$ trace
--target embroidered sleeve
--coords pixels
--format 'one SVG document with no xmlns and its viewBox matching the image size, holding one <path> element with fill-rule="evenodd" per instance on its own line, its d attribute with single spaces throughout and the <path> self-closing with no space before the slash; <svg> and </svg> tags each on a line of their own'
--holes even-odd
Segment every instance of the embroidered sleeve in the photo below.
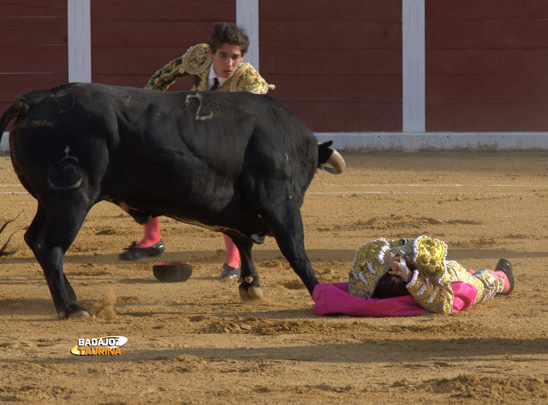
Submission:
<svg viewBox="0 0 548 405">
<path fill-rule="evenodd" d="M 176 80 L 186 75 L 186 72 L 181 72 L 183 61 L 182 57 L 173 60 L 157 71 L 154 74 L 149 80 L 145 87 L 145 89 L 164 91 L 168 89 Z"/>
<path fill-rule="evenodd" d="M 370 298 L 373 293 L 378 280 L 386 273 L 387 268 L 384 264 L 384 257 L 385 253 L 388 249 L 388 243 L 384 238 L 380 238 L 362 245 L 357 251 L 349 275 L 349 283 L 348 290 L 349 294 L 365 298 Z"/>
<path fill-rule="evenodd" d="M 408 291 L 423 308 L 431 312 L 443 314 L 450 314 L 452 311 L 454 294 L 452 290 L 448 288 L 448 293 L 447 295 L 440 291 L 437 287 L 435 288 L 431 285 L 427 285 L 421 277 L 419 277 L 419 272 L 415 270 L 412 278 L 406 286 Z"/>
<path fill-rule="evenodd" d="M 239 91 L 255 93 L 256 94 L 266 94 L 270 88 L 271 91 L 275 86 L 267 83 L 263 77 L 248 63 L 242 63 L 238 69 L 234 74 L 230 81 L 230 87 L 227 91 L 235 92 Z"/>
<path fill-rule="evenodd" d="M 198 44 L 189 48 L 184 55 L 171 61 L 153 75 L 145 87 L 147 89 L 165 91 L 178 79 L 188 74 L 197 76 L 203 74 L 207 75 L 207 70 L 211 64 L 209 48 L 208 44 Z"/>
<path fill-rule="evenodd" d="M 413 260 L 417 266 L 434 278 L 441 281 L 446 275 L 446 265 L 447 245 L 442 241 L 422 235 L 414 240 L 413 245 Z"/>
</svg>

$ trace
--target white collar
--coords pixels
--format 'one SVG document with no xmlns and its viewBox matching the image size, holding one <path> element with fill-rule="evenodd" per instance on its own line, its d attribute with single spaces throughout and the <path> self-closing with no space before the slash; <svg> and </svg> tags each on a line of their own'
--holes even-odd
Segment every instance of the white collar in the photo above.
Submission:
<svg viewBox="0 0 548 405">
<path fill-rule="evenodd" d="M 227 78 L 219 77 L 215 72 L 213 67 L 213 63 L 212 63 L 208 77 L 208 89 L 211 88 L 214 82 L 214 79 L 217 78 L 219 82 L 219 87 L 223 86 L 223 84 L 229 79 Z"/>
</svg>

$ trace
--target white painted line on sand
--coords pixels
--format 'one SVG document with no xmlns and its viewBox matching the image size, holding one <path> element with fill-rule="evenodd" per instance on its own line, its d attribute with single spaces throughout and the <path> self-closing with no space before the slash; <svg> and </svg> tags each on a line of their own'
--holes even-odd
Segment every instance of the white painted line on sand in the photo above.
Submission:
<svg viewBox="0 0 548 405">
<path fill-rule="evenodd" d="M 497 196 L 535 196 L 535 193 L 495 193 L 473 192 L 415 192 L 393 191 L 343 191 L 339 192 L 307 192 L 306 195 L 340 195 L 349 194 L 353 195 L 362 194 L 390 194 L 394 195 L 399 194 L 410 194 L 435 195 L 475 195 L 490 196 L 488 195 Z"/>
<path fill-rule="evenodd" d="M 536 185 L 514 184 L 394 184 L 390 183 L 384 184 L 331 184 L 324 183 L 320 184 L 313 184 L 309 187 L 320 187 L 324 186 L 329 187 L 406 187 L 404 186 L 411 187 L 520 187 L 543 188 L 548 188 L 548 184 L 544 185 Z"/>
</svg>

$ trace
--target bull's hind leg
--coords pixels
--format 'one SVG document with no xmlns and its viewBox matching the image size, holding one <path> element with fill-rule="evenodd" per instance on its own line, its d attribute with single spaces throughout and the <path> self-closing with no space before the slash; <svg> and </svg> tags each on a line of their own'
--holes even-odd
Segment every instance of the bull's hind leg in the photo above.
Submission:
<svg viewBox="0 0 548 405">
<path fill-rule="evenodd" d="M 238 248 L 240 255 L 240 268 L 241 274 L 240 279 L 239 294 L 242 299 L 255 299 L 262 298 L 263 294 L 261 286 L 260 287 L 259 277 L 252 260 L 252 253 L 253 242 L 237 235 L 231 235 L 229 231 L 229 235 Z"/>
<path fill-rule="evenodd" d="M 43 206 L 39 202 L 37 211 L 35 216 L 33 220 L 25 233 L 24 238 L 26 243 L 29 247 L 35 256 L 35 257 L 41 266 L 40 259 L 37 255 L 35 251 L 35 243 L 42 228 L 46 217 L 45 210 Z M 68 296 L 71 301 L 77 301 L 77 297 L 65 274 L 63 272 L 64 283 Z"/>
<path fill-rule="evenodd" d="M 35 237 L 31 247 L 44 272 L 45 277 L 57 311 L 60 318 L 85 316 L 89 316 L 88 312 L 82 307 L 73 302 L 71 295 L 75 296 L 74 292 L 70 293 L 71 288 L 67 291 L 66 285 L 70 286 L 63 272 L 63 263 L 64 255 L 76 237 L 89 210 L 85 204 L 74 201 L 66 205 L 58 204 L 53 208 L 37 212 L 37 217 L 42 218 L 37 220 L 36 231 L 32 226 L 31 231 L 27 237 L 30 242 L 34 232 Z M 39 228 L 39 222 L 43 223 Z"/>
<path fill-rule="evenodd" d="M 300 208 L 294 200 L 289 200 L 280 206 L 268 212 L 261 213 L 263 219 L 269 226 L 273 234 L 282 253 L 288 261 L 291 266 L 304 283 L 311 295 L 315 286 L 319 283 L 316 278 L 304 246 L 304 232 Z"/>
</svg>

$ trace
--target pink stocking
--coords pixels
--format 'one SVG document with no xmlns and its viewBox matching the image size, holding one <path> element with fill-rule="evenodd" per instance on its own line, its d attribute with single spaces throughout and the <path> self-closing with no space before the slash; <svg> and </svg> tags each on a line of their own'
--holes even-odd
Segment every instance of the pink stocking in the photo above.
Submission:
<svg viewBox="0 0 548 405">
<path fill-rule="evenodd" d="M 231 239 L 231 238 L 224 234 L 223 233 L 225 243 L 225 247 L 226 251 L 225 256 L 225 263 L 229 266 L 237 269 L 240 265 L 240 258 L 238 249 Z"/>
<path fill-rule="evenodd" d="M 502 279 L 504 280 L 504 284 L 503 289 L 501 293 L 507 293 L 510 289 L 510 283 L 505 273 L 501 271 L 487 270 L 493 274 L 496 280 Z M 468 270 L 469 274 L 473 274 L 476 272 L 473 270 Z"/>
<path fill-rule="evenodd" d="M 503 271 L 493 271 L 493 272 L 497 278 L 498 279 L 503 279 L 504 281 L 504 285 L 502 293 L 507 293 L 510 289 L 510 283 L 506 275 Z"/>
<path fill-rule="evenodd" d="M 156 244 L 161 241 L 161 238 L 159 222 L 159 217 L 154 217 L 148 222 L 144 225 L 144 236 L 142 240 L 135 246 L 139 248 L 144 248 L 149 247 Z"/>
</svg>

